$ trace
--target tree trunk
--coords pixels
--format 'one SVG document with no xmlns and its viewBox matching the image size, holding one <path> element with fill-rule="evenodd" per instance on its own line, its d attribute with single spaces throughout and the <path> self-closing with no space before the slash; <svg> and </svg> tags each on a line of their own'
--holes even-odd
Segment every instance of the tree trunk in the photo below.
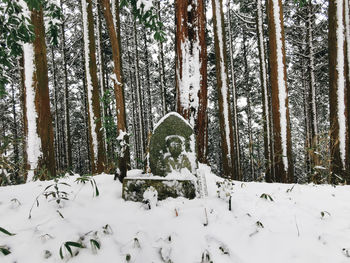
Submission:
<svg viewBox="0 0 350 263">
<path fill-rule="evenodd" d="M 98 16 L 96 21 L 97 39 L 97 44 L 98 66 L 98 71 L 100 87 L 100 92 L 102 99 L 101 103 L 102 111 L 101 110 L 102 116 L 103 137 L 106 153 L 106 166 L 109 168 L 114 166 L 113 162 L 114 158 L 112 157 L 113 153 L 112 154 L 110 143 L 108 143 L 108 134 L 106 124 L 108 117 L 108 111 L 107 113 L 108 104 L 106 101 L 106 92 L 107 90 L 105 76 L 105 61 L 102 44 L 103 39 L 102 38 L 102 13 L 101 7 L 99 2 L 97 1 L 96 5 L 97 11 Z"/>
<path fill-rule="evenodd" d="M 18 164 L 19 160 L 19 149 L 18 145 L 19 141 L 18 136 L 18 128 L 17 117 L 16 106 L 15 91 L 14 86 L 15 85 L 11 84 L 11 90 L 12 94 L 11 99 L 12 108 L 13 122 L 12 132 L 13 136 L 13 149 L 14 155 L 13 162 L 16 164 Z"/>
<path fill-rule="evenodd" d="M 166 97 L 166 89 L 165 70 L 164 56 L 163 47 L 163 43 L 160 41 L 158 41 L 158 55 L 159 73 L 160 79 L 159 79 L 161 98 L 162 104 L 161 102 L 162 108 L 162 113 L 163 117 L 167 112 Z M 157 10 L 158 20 L 161 21 L 160 8 L 160 1 L 157 1 Z"/>
<path fill-rule="evenodd" d="M 309 90 L 308 104 L 310 123 L 310 138 L 311 142 L 310 147 L 310 163 L 311 167 L 312 179 L 316 184 L 320 179 L 318 175 L 317 170 L 313 170 L 315 166 L 319 165 L 319 160 L 317 152 L 318 150 L 318 136 L 317 117 L 316 102 L 315 77 L 314 75 L 315 67 L 313 49 L 313 16 L 312 12 L 313 5 L 311 0 L 309 0 L 307 8 L 307 37 L 308 59 Z"/>
<path fill-rule="evenodd" d="M 263 119 L 264 138 L 265 174 L 265 182 L 272 182 L 271 169 L 271 139 L 269 105 L 268 90 L 267 73 L 265 53 L 265 49 L 263 27 L 263 13 L 262 4 L 261 0 L 257 0 L 257 12 L 256 21 L 258 44 L 259 55 L 260 67 L 260 77 L 262 93 Z"/>
<path fill-rule="evenodd" d="M 235 174 L 234 159 L 233 135 L 232 122 L 230 107 L 230 100 L 228 76 L 227 71 L 226 50 L 226 46 L 223 14 L 222 1 L 218 0 L 212 0 L 213 20 L 215 48 L 216 62 L 216 74 L 218 91 L 219 109 L 219 115 L 221 139 L 222 158 L 223 168 L 223 175 L 228 178 L 237 179 L 237 174 Z"/>
<path fill-rule="evenodd" d="M 272 93 L 272 108 L 273 116 L 274 138 L 274 168 L 276 182 L 294 182 L 294 172 L 292 155 L 290 123 L 288 101 L 288 99 L 285 47 L 283 17 L 281 0 L 269 0 L 268 5 L 269 42 L 270 56 L 270 74 Z"/>
<path fill-rule="evenodd" d="M 131 66 L 132 65 L 131 58 L 129 41 L 128 37 L 126 40 L 128 64 L 128 73 L 129 87 L 130 91 L 129 94 L 132 107 L 131 111 L 132 117 L 132 122 L 131 122 L 133 138 L 133 151 L 137 159 L 139 158 L 138 153 L 139 153 L 138 146 L 138 135 L 137 131 L 136 114 L 135 107 L 136 109 L 135 102 L 135 96 L 134 81 L 133 79 L 134 77 L 132 73 Z"/>
<path fill-rule="evenodd" d="M 89 129 L 89 123 L 88 104 L 88 98 L 87 93 L 86 80 L 85 67 L 83 67 L 83 73 L 84 71 L 83 78 L 83 85 L 82 98 L 84 102 L 84 121 L 86 134 L 85 135 L 86 139 L 87 151 L 87 157 L 88 163 L 87 161 L 88 168 L 89 169 L 87 169 L 89 173 L 92 173 L 92 156 L 91 158 L 92 145 L 90 142 L 91 139 L 89 135 L 90 134 Z"/>
<path fill-rule="evenodd" d="M 128 170 L 130 166 L 130 158 L 128 140 L 126 119 L 125 112 L 125 104 L 123 83 L 122 72 L 121 53 L 120 40 L 120 26 L 117 30 L 113 22 L 113 17 L 111 12 L 109 0 L 99 0 L 101 5 L 106 22 L 109 35 L 111 43 L 114 66 L 114 91 L 116 99 L 117 121 L 118 139 L 119 137 L 120 149 L 118 159 L 118 168 L 117 175 L 121 181 L 125 177 Z M 119 25 L 119 12 L 118 7 L 116 11 L 117 17 L 117 25 Z"/>
<path fill-rule="evenodd" d="M 28 179 L 34 175 L 40 179 L 48 179 L 56 176 L 55 158 L 53 141 L 52 115 L 51 117 L 48 83 L 47 58 L 46 54 L 45 33 L 42 8 L 35 10 L 31 11 L 31 21 L 34 27 L 34 32 L 35 38 L 33 43 L 24 44 L 25 96 L 25 100 L 24 109 L 25 107 L 24 122 L 27 123 L 25 131 L 27 149 L 26 152 L 29 167 L 31 173 Z"/>
<path fill-rule="evenodd" d="M 24 57 L 26 52 L 25 51 L 24 45 L 22 49 L 23 49 L 21 57 L 19 59 L 18 64 L 20 69 L 21 83 L 21 107 L 22 111 L 23 131 L 22 145 L 23 159 L 23 167 L 22 167 L 24 171 L 24 181 L 27 181 L 27 177 L 28 175 L 27 170 L 31 168 L 30 167 L 28 160 L 27 150 L 28 144 L 27 140 L 28 134 L 28 128 L 27 111 L 26 107 L 27 103 L 27 99 L 26 80 L 26 70 L 24 67 Z M 28 73 L 33 74 L 31 73 L 27 71 Z M 28 67 L 27 70 L 29 69 Z"/>
<path fill-rule="evenodd" d="M 346 120 L 347 120 L 347 115 L 346 86 L 345 74 L 346 70 L 345 63 L 346 37 L 344 37 L 344 23 L 345 19 L 344 12 L 345 3 L 344 0 L 329 0 L 329 37 L 328 41 L 329 49 L 329 80 L 330 88 L 329 92 L 330 106 L 330 122 L 331 134 L 330 138 L 331 156 L 331 174 L 330 183 L 336 183 L 347 178 L 347 172 L 346 170 L 349 157 L 347 153 L 348 143 L 348 136 Z"/>
<path fill-rule="evenodd" d="M 233 41 L 231 29 L 231 24 L 230 5 L 231 1 L 228 1 L 228 21 L 229 43 L 230 62 L 231 80 L 231 89 L 233 100 L 232 98 L 233 104 L 233 124 L 234 138 L 235 160 L 235 166 L 236 168 L 237 180 L 243 181 L 243 178 L 241 166 L 241 162 L 240 155 L 241 157 L 240 148 L 239 129 L 237 111 L 237 97 L 235 77 L 234 67 L 233 54 Z"/>
<path fill-rule="evenodd" d="M 347 164 L 346 165 L 346 169 L 347 173 L 345 178 L 348 185 L 349 183 L 350 185 L 350 111 L 349 107 L 350 99 L 350 13 L 349 9 L 350 1 L 348 0 L 344 0 L 344 5 L 345 11 L 344 13 L 345 17 L 344 21 L 345 25 L 346 43 L 346 49 L 345 64 L 346 86 L 346 106 L 347 112 L 346 110 L 347 120 L 346 130 L 347 132 L 347 139 L 346 160 Z"/>
<path fill-rule="evenodd" d="M 246 32 L 243 28 L 243 48 L 244 68 L 244 82 L 246 91 L 247 105 L 247 109 L 248 129 L 248 137 L 249 135 L 248 144 L 249 154 L 250 166 L 251 178 L 256 181 L 254 162 L 253 150 L 253 145 L 252 124 L 252 115 L 251 110 L 250 95 L 249 76 L 249 72 L 247 56 L 248 56 L 247 52 L 246 41 Z"/>
<path fill-rule="evenodd" d="M 152 106 L 151 85 L 150 74 L 150 67 L 148 57 L 149 56 L 148 49 L 146 30 L 144 30 L 143 39 L 144 37 L 145 53 L 145 62 L 146 78 L 146 82 L 147 102 L 147 138 L 151 132 L 152 134 L 153 129 L 153 125 Z"/>
<path fill-rule="evenodd" d="M 135 84 L 136 88 L 137 109 L 138 119 L 138 124 L 140 137 L 140 159 L 141 163 L 142 163 L 144 159 L 145 149 L 145 141 L 144 126 L 143 109 L 142 100 L 143 100 L 141 92 L 141 87 L 139 69 L 139 64 L 138 43 L 138 38 L 136 28 L 136 18 L 134 18 L 133 21 L 133 35 L 134 57 L 135 79 L 136 80 Z"/>
<path fill-rule="evenodd" d="M 302 59 L 301 62 L 301 78 L 302 82 L 303 100 L 304 125 L 305 135 L 305 141 L 304 145 L 305 151 L 305 173 L 308 175 L 312 174 L 311 173 L 310 158 L 310 153 L 309 149 L 311 148 L 310 122 L 308 105 L 308 92 L 309 86 L 307 83 L 307 70 L 305 70 L 306 65 L 305 67 L 304 59 Z M 312 180 L 311 176 L 308 180 L 308 182 Z"/>
<path fill-rule="evenodd" d="M 189 120 L 190 124 L 194 127 L 194 132 L 196 137 L 198 158 L 199 162 L 207 163 L 208 126 L 207 107 L 207 51 L 205 39 L 205 23 L 204 0 L 188 0 L 190 1 L 175 0 L 176 24 L 176 80 L 177 102 L 177 110 L 185 119 Z"/>
<path fill-rule="evenodd" d="M 89 128 L 90 133 L 91 153 L 92 160 L 91 164 L 93 173 L 100 173 L 104 171 L 105 159 L 105 152 L 103 140 L 103 134 L 101 120 L 101 113 L 98 82 L 97 73 L 96 54 L 94 30 L 94 22 L 92 10 L 92 0 L 82 0 L 83 25 L 84 37 L 85 62 L 88 97 Z"/>
<path fill-rule="evenodd" d="M 54 144 L 56 160 L 57 169 L 60 171 L 62 167 L 61 160 L 61 156 L 60 141 L 61 141 L 60 134 L 59 125 L 58 100 L 58 96 L 57 92 L 58 92 L 57 86 L 56 67 L 54 54 L 52 46 L 51 48 L 52 65 L 53 77 L 53 87 L 54 107 Z"/>
<path fill-rule="evenodd" d="M 65 31 L 65 24 L 63 21 L 61 25 L 62 37 L 62 50 L 63 56 L 64 78 L 64 105 L 65 127 L 65 131 L 66 145 L 65 150 L 67 169 L 70 170 L 72 169 L 72 150 L 71 139 L 70 124 L 69 93 L 68 77 L 67 66 L 66 44 Z M 62 1 L 60 1 L 61 7 L 62 13 L 63 11 L 63 6 Z M 64 17 L 62 20 L 64 21 Z"/>
</svg>

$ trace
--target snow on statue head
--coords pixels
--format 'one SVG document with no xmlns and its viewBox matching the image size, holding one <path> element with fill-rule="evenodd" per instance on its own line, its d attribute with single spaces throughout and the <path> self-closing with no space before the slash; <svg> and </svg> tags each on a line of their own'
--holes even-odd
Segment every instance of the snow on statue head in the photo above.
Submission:
<svg viewBox="0 0 350 263">
<path fill-rule="evenodd" d="M 152 174 L 159 176 L 166 176 L 174 171 L 181 172 L 184 168 L 194 175 L 197 168 L 197 162 L 195 140 L 193 129 L 191 126 L 182 116 L 175 112 L 171 112 L 164 116 L 157 124 L 154 129 L 150 144 L 150 166 Z"/>
</svg>

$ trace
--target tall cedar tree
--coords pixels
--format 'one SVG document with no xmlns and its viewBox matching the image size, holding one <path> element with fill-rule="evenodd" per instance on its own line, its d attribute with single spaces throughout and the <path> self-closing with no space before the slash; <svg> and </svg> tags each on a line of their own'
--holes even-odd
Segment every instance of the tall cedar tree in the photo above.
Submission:
<svg viewBox="0 0 350 263">
<path fill-rule="evenodd" d="M 221 139 L 221 143 L 223 167 L 223 176 L 232 179 L 237 179 L 237 175 L 235 173 L 235 169 L 233 137 L 232 120 L 230 105 L 230 97 L 228 77 L 227 66 L 225 33 L 224 26 L 222 0 L 212 0 L 213 20 L 216 62 L 216 73 L 219 104 L 219 115 Z"/>
<path fill-rule="evenodd" d="M 103 139 L 103 133 L 101 119 L 101 111 L 99 95 L 99 90 L 97 74 L 96 53 L 93 15 L 92 10 L 92 0 L 82 0 L 84 31 L 85 66 L 86 70 L 85 71 L 87 83 L 88 97 L 89 132 L 90 137 L 91 169 L 93 173 L 100 173 L 104 171 L 105 159 L 105 149 Z"/>
<path fill-rule="evenodd" d="M 24 44 L 24 59 L 23 63 L 24 69 L 22 76 L 24 77 L 23 86 L 24 90 L 23 92 L 24 128 L 26 140 L 25 144 L 26 146 L 25 160 L 27 160 L 29 169 L 34 170 L 34 174 L 41 180 L 51 178 L 56 176 L 53 131 L 49 96 L 48 79 L 47 56 L 45 40 L 45 30 L 43 18 L 43 10 L 41 6 L 40 9 L 31 11 L 31 21 L 34 27 L 34 33 L 35 37 L 33 43 Z"/>
<path fill-rule="evenodd" d="M 136 95 L 137 111 L 138 126 L 139 130 L 139 149 L 140 147 L 139 154 L 139 158 L 140 160 L 144 160 L 144 156 L 146 147 L 145 133 L 144 126 L 143 109 L 143 101 L 141 89 L 140 70 L 139 62 L 138 41 L 138 36 L 136 26 L 136 18 L 134 18 L 133 21 L 133 38 L 134 58 L 135 80 Z"/>
<path fill-rule="evenodd" d="M 260 0 L 256 0 L 257 7 L 256 16 L 256 23 L 258 42 L 259 55 L 260 69 L 260 77 L 262 93 L 263 119 L 264 139 L 265 173 L 266 174 L 265 178 L 266 182 L 272 182 L 271 173 L 272 144 L 271 141 L 271 121 L 269 107 L 269 98 L 268 89 L 267 72 L 265 52 L 263 20 L 263 16 L 262 1 Z"/>
<path fill-rule="evenodd" d="M 194 130 L 197 144 L 198 160 L 206 164 L 207 158 L 208 135 L 207 130 L 208 123 L 207 110 L 207 49 L 205 39 L 205 13 L 203 0 L 191 0 L 187 1 L 179 0 L 175 0 L 176 20 L 176 79 L 177 101 L 177 111 L 194 126 Z"/>
<path fill-rule="evenodd" d="M 339 178 L 345 179 L 349 184 L 350 180 L 349 175 L 350 171 L 346 168 L 349 166 L 349 135 L 347 122 L 349 108 L 348 108 L 346 95 L 349 81 L 347 76 L 348 72 L 347 41 L 348 27 L 346 24 L 345 12 L 348 16 L 348 3 L 344 3 L 348 0 L 329 0 L 329 37 L 328 41 L 329 49 L 329 82 L 330 86 L 329 90 L 330 120 L 330 131 L 331 135 L 330 139 L 331 155 L 331 183 L 336 183 Z"/>
<path fill-rule="evenodd" d="M 66 44 L 65 29 L 65 20 L 63 17 L 61 26 L 62 48 L 62 55 L 63 61 L 62 61 L 64 69 L 64 107 L 65 123 L 65 127 L 66 149 L 65 147 L 66 155 L 65 153 L 67 167 L 68 169 L 72 169 L 72 144 L 71 140 L 70 121 L 69 93 L 68 75 L 67 64 Z M 60 1 L 60 6 L 63 14 L 63 5 L 62 1 Z"/>
<path fill-rule="evenodd" d="M 286 70 L 285 40 L 284 35 L 284 30 L 282 6 L 282 0 L 268 0 L 268 22 L 269 44 L 270 68 L 270 77 L 272 97 L 272 107 L 274 136 L 274 161 L 273 166 L 275 177 L 275 181 L 285 183 L 294 181 L 294 172 L 292 156 L 291 139 L 290 122 L 288 102 L 287 77 Z"/>
<path fill-rule="evenodd" d="M 313 42 L 313 5 L 311 0 L 309 0 L 307 4 L 307 27 L 306 31 L 307 35 L 306 37 L 307 41 L 308 57 L 308 69 L 307 67 L 308 75 L 308 100 L 307 105 L 309 121 L 308 125 L 309 131 L 307 136 L 309 141 L 308 144 L 310 147 L 309 151 L 308 151 L 311 169 L 312 174 L 311 178 L 316 184 L 320 180 L 318 171 L 313 168 L 319 165 L 319 160 L 317 152 L 318 142 L 318 128 L 317 121 L 316 98 L 315 71 L 314 51 Z"/>
<path fill-rule="evenodd" d="M 114 82 L 114 90 L 116 101 L 117 123 L 117 129 L 120 146 L 120 150 L 118 158 L 118 168 L 117 175 L 121 181 L 126 175 L 127 171 L 130 167 L 130 157 L 127 132 L 127 127 L 125 111 L 125 103 L 122 70 L 121 56 L 120 37 L 119 7 L 119 1 L 116 1 L 116 11 L 117 29 L 113 22 L 113 16 L 111 10 L 111 6 L 109 0 L 99 0 L 101 5 L 106 22 L 107 27 L 112 49 L 112 53 L 114 65 L 114 69 L 113 67 L 115 77 Z"/>
<path fill-rule="evenodd" d="M 227 25 L 228 23 L 229 43 L 230 64 L 231 82 L 231 86 L 232 98 L 233 106 L 232 104 L 233 112 L 233 121 L 234 139 L 235 161 L 235 165 L 236 169 L 235 173 L 237 174 L 237 180 L 243 180 L 243 176 L 241 166 L 241 161 L 240 142 L 239 129 L 238 120 L 238 116 L 237 111 L 238 113 L 237 104 L 237 90 L 235 76 L 234 67 L 234 63 L 233 40 L 233 33 L 231 29 L 231 13 L 230 6 L 231 0 L 229 0 L 228 3 L 228 20 Z"/>
<path fill-rule="evenodd" d="M 347 150 L 347 170 L 348 172 L 347 183 L 350 184 L 350 111 L 349 107 L 350 99 L 350 12 L 349 8 L 350 4 L 350 0 L 346 1 L 345 2 L 345 14 L 346 34 L 346 44 L 347 42 L 346 49 L 346 76 L 347 76 L 346 80 L 347 100 L 347 133 L 348 137 Z"/>
<path fill-rule="evenodd" d="M 159 74 L 159 78 L 160 90 L 162 105 L 162 113 L 163 117 L 167 112 L 166 97 L 166 87 L 165 72 L 164 53 L 163 42 L 160 40 L 158 40 L 158 56 Z M 161 21 L 161 14 L 160 1 L 157 1 L 157 16 L 159 21 Z"/>
</svg>

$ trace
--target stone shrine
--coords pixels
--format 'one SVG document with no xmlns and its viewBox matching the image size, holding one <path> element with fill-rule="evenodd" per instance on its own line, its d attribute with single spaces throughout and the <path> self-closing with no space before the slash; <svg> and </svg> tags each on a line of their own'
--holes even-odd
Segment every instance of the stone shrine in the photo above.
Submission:
<svg viewBox="0 0 350 263">
<path fill-rule="evenodd" d="M 197 180 L 196 173 L 198 166 L 196 151 L 196 146 L 195 137 L 191 126 L 182 116 L 175 112 L 171 112 L 166 115 L 156 124 L 150 141 L 149 158 L 149 163 L 152 174 L 141 174 L 135 177 L 125 177 L 123 183 L 123 199 L 133 201 L 143 201 L 143 193 L 151 187 L 156 189 L 159 200 L 165 199 L 169 197 L 183 197 L 191 199 L 195 198 L 198 194 L 197 187 Z"/>
<path fill-rule="evenodd" d="M 149 158 L 151 171 L 153 175 L 166 176 L 174 171 L 181 173 L 183 169 L 187 169 L 189 173 L 195 175 L 198 164 L 197 163 L 195 141 L 193 130 L 189 123 L 180 115 L 175 112 L 171 112 L 163 117 L 154 128 L 154 131 L 150 141 L 150 156 Z"/>
</svg>

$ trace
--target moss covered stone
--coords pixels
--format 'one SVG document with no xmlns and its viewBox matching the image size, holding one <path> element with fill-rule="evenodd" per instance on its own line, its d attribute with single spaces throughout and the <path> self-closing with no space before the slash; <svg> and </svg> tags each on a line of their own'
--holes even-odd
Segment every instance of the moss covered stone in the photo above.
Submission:
<svg viewBox="0 0 350 263">
<path fill-rule="evenodd" d="M 182 116 L 175 112 L 171 112 L 164 116 L 155 127 L 150 143 L 150 166 L 152 174 L 159 176 L 166 176 L 173 171 L 178 171 L 179 173 L 182 169 L 187 168 L 194 175 L 197 167 L 197 160 L 195 150 L 195 140 L 192 127 L 190 125 Z"/>
<path fill-rule="evenodd" d="M 145 178 L 129 178 L 125 177 L 123 181 L 123 190 L 122 195 L 125 200 L 132 201 L 136 201 L 140 202 L 143 201 L 143 195 L 147 188 L 152 186 L 157 190 L 158 194 L 158 200 L 163 200 L 169 197 L 177 198 L 178 197 L 184 197 L 190 199 L 196 198 L 196 189 L 195 182 L 191 180 L 181 180 L 163 179 L 155 178 L 157 179 Z"/>
</svg>

